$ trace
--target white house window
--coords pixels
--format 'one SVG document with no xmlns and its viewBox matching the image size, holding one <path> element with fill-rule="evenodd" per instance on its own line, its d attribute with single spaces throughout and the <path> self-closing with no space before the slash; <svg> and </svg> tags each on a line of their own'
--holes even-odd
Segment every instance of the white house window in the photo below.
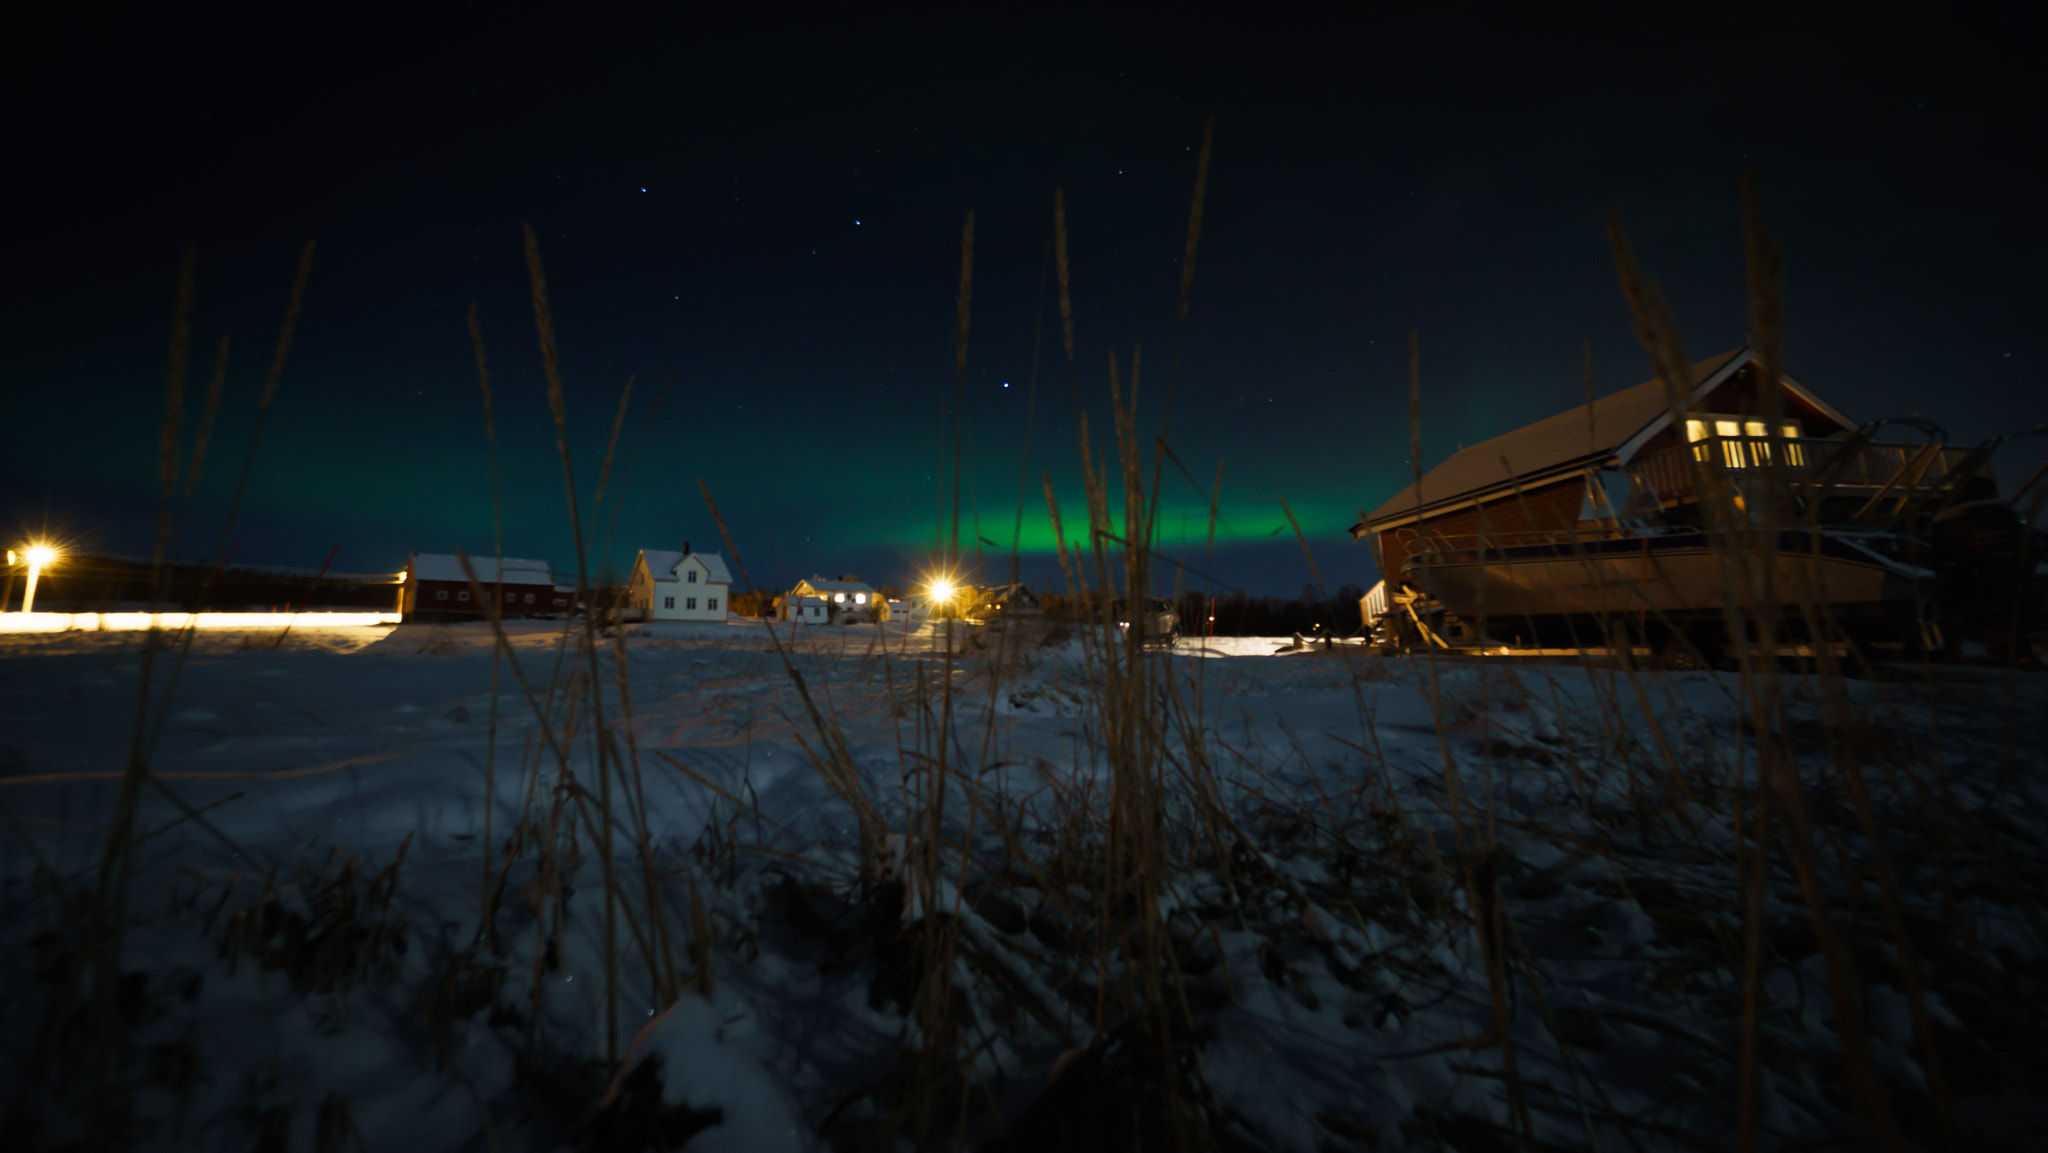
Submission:
<svg viewBox="0 0 2048 1153">
<path fill-rule="evenodd" d="M 443 589 L 444 590 L 437 590 L 436 595 L 436 600 L 446 600 L 448 595 L 447 590 Z"/>
<path fill-rule="evenodd" d="M 835 603 L 843 603 L 845 600 L 845 594 L 843 593 L 835 593 L 833 598 Z"/>
<path fill-rule="evenodd" d="M 718 609 L 718 598 L 707 598 L 707 610 L 714 610 Z"/>
<path fill-rule="evenodd" d="M 867 598 L 865 593 L 855 593 L 854 598 L 855 602 L 857 605 L 866 603 Z"/>
<path fill-rule="evenodd" d="M 691 597 L 686 599 L 686 609 L 691 610 L 695 610 L 697 606 L 697 598 Z"/>
<path fill-rule="evenodd" d="M 664 598 L 664 608 L 669 609 L 674 609 L 675 605 L 675 599 L 672 595 Z"/>
<path fill-rule="evenodd" d="M 687 570 L 686 577 L 687 582 L 692 583 L 697 583 L 698 574 L 696 570 Z"/>
</svg>

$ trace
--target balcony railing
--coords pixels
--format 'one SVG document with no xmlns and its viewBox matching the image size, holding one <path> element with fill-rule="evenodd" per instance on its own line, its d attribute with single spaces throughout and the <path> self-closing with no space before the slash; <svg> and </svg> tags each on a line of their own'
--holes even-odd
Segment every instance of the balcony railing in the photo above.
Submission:
<svg viewBox="0 0 2048 1153">
<path fill-rule="evenodd" d="M 1639 458 L 1632 463 L 1665 502 L 1696 497 L 1695 462 L 1711 462 L 1716 451 L 1732 479 L 1771 470 L 1787 487 L 1797 489 L 1819 481 L 1844 495 L 1869 495 L 1889 485 L 1894 493 L 1908 494 L 1941 486 L 1969 453 L 1969 448 L 1929 448 L 1925 444 L 1868 443 L 1847 460 L 1835 461 L 1845 442 L 1813 438 L 1741 437 L 1716 437 L 1661 450 Z"/>
</svg>

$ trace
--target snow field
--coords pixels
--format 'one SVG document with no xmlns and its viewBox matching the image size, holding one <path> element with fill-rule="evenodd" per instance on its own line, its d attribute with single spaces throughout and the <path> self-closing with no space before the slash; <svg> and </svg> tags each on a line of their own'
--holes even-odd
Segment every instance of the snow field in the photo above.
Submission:
<svg viewBox="0 0 2048 1153">
<path fill-rule="evenodd" d="M 181 674 L 150 762 L 123 922 L 125 1055 L 110 1090 L 90 1090 L 91 1050 L 60 978 L 88 951 L 76 894 L 94 889 L 142 672 L 136 638 L 83 633 L 10 639 L 0 649 L 0 889 L 11 947 L 0 952 L 6 1107 L 40 1149 L 90 1133 L 97 1104 L 117 1099 L 134 1148 L 245 1148 L 272 1133 L 297 1149 L 350 1133 L 374 1149 L 643 1148 L 648 1124 L 685 1149 L 816 1149 L 914 1137 L 924 1109 L 979 1148 L 1025 1148 L 1070 1115 L 1170 1100 L 1213 1132 L 1275 1150 L 1507 1145 L 1514 1130 L 1547 1147 L 1732 1146 L 1747 1044 L 1761 1147 L 1792 1147 L 1855 1133 L 1837 1004 L 1781 821 L 1752 939 L 1743 897 L 1754 857 L 1757 750 L 1735 676 L 1386 662 L 1365 656 L 1182 655 L 1148 657 L 1166 862 L 1155 906 L 1163 953 L 1138 947 L 1146 920 L 1102 891 L 1112 771 L 1099 655 L 1077 642 L 1013 652 L 924 629 L 778 632 L 828 730 L 822 734 L 760 625 L 635 626 L 622 641 L 599 639 L 597 693 L 622 766 L 612 776 L 615 903 L 602 883 L 589 658 L 555 622 L 511 629 L 492 697 L 493 640 L 483 627 L 393 628 L 374 639 L 205 637 Z M 2041 679 L 1960 671 L 1928 683 L 1792 682 L 1773 730 L 1800 765 L 1824 898 L 1858 965 L 1856 1001 L 1895 1124 L 1915 1144 L 1940 1144 L 1939 1113 L 1866 834 L 1841 766 L 1859 764 L 1946 1071 L 1945 1096 L 1971 1148 L 2027 1148 L 2048 1125 L 2030 1079 L 2040 1060 Z M 1160 1078 L 1156 1034 L 1117 1007 L 1162 955 L 1175 1078 Z M 839 755 L 884 831 L 878 851 L 820 761 Z M 1758 1008 L 1744 1013 L 1750 948 L 1759 956 Z"/>
</svg>

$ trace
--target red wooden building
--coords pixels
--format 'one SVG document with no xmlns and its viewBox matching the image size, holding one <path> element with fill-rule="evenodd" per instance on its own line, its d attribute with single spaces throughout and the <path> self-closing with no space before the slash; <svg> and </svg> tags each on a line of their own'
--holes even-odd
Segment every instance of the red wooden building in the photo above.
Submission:
<svg viewBox="0 0 2048 1153">
<path fill-rule="evenodd" d="M 471 558 L 480 594 L 463 569 L 461 559 L 454 555 L 414 553 L 409 560 L 399 595 L 398 611 L 407 623 L 485 618 L 501 586 L 503 599 L 500 616 L 507 619 L 566 615 L 575 608 L 574 588 L 558 586 L 544 560 L 482 557 Z"/>
</svg>

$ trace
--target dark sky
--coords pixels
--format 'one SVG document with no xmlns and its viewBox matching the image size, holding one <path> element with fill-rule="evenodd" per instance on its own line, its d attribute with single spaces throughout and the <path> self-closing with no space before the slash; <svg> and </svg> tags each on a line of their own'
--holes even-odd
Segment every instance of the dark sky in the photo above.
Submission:
<svg viewBox="0 0 2048 1153">
<path fill-rule="evenodd" d="M 1205 116 L 1215 116 L 1215 156 L 1170 442 L 1205 485 L 1223 462 L 1222 517 L 1213 561 L 1202 559 L 1207 500 L 1171 467 L 1162 537 L 1231 587 L 1291 594 L 1309 578 L 1280 508 L 1283 493 L 1331 585 L 1371 581 L 1343 529 L 1406 481 L 1406 333 L 1422 341 L 1424 463 L 1580 401 L 1585 339 L 1601 393 L 1645 379 L 1602 230 L 1610 208 L 1674 304 L 1697 357 L 1745 340 L 1738 179 L 1754 169 L 1786 256 L 1790 371 L 1856 418 L 1920 412 L 1963 442 L 2044 421 L 2040 72 L 2019 9 L 1919 10 L 1910 24 L 1698 6 L 1661 25 L 1504 21 L 1492 9 L 1270 23 L 1242 12 L 841 10 L 725 24 L 667 9 L 592 17 L 577 8 L 478 6 L 452 17 L 330 6 L 213 24 L 65 6 L 9 29 L 3 172 L 9 256 L 0 262 L 0 529 L 146 555 L 154 521 L 158 443 L 179 253 L 197 250 L 189 413 L 194 417 L 221 337 L 231 339 L 225 403 L 182 552 L 210 556 L 247 437 L 299 249 L 318 238 L 314 273 L 234 538 L 237 561 L 395 571 L 410 551 L 491 550 L 491 468 L 464 309 L 474 301 L 498 390 L 507 551 L 574 567 L 522 253 L 521 222 L 540 235 L 561 346 L 585 524 L 599 547 L 615 510 L 588 516 L 614 408 L 629 376 L 636 380 L 607 504 L 617 504 L 609 557 L 629 561 L 633 548 L 720 545 L 695 486 L 701 476 L 719 499 L 755 580 L 778 586 L 816 571 L 904 581 L 928 563 L 941 516 L 962 215 L 977 213 L 963 532 L 1008 544 L 1018 499 L 1035 321 L 1047 305 L 1023 529 L 1029 574 L 1051 572 L 1040 471 L 1051 473 L 1070 524 L 1083 518 L 1073 399 L 1050 293 L 1039 292 L 1055 185 L 1069 205 L 1080 389 L 1099 446 L 1108 447 L 1107 359 L 1142 348 L 1140 419 L 1148 441 L 1159 425 L 1195 159 Z"/>
</svg>

